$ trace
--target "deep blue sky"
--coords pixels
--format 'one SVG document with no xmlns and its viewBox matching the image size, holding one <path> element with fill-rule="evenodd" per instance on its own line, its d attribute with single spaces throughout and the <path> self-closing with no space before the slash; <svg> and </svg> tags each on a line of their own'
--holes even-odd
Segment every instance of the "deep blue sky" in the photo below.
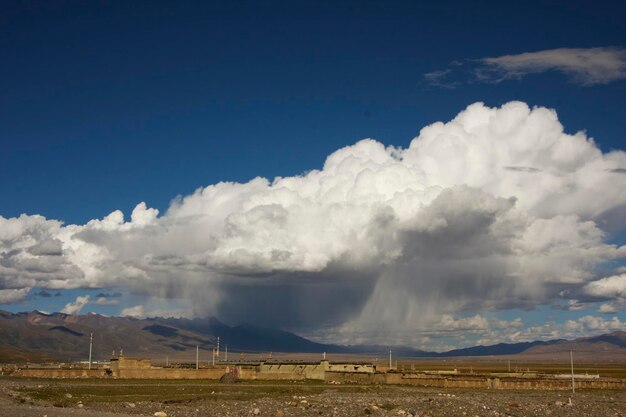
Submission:
<svg viewBox="0 0 626 417">
<path fill-rule="evenodd" d="M 75 224 L 99 218 L 118 208 L 127 213 L 141 200 L 163 211 L 173 197 L 222 180 L 244 181 L 258 175 L 268 177 L 291 175 L 321 166 L 329 152 L 365 137 L 373 137 L 387 144 L 406 146 L 423 125 L 449 119 L 471 102 L 482 101 L 494 106 L 514 99 L 555 108 L 569 133 L 584 128 L 605 150 L 624 147 L 623 124 L 626 119 L 626 83 L 622 81 L 590 87 L 574 85 L 561 73 L 547 73 L 495 84 L 465 83 L 451 90 L 425 84 L 422 74 L 448 67 L 450 62 L 563 47 L 626 46 L 625 14 L 620 2 L 445 2 L 303 2 L 139 2 L 3 1 L 0 7 L 0 215 L 40 214 Z"/>
<path fill-rule="evenodd" d="M 494 107 L 515 99 L 556 109 L 568 134 L 585 129 L 604 151 L 626 148 L 626 78 L 584 87 L 559 71 L 548 71 L 498 83 L 478 82 L 469 72 L 479 59 L 561 48 L 613 47 L 626 51 L 626 3 L 622 1 L 524 1 L 428 1 L 249 1 L 0 1 L 0 216 L 11 217 L 26 213 L 81 224 L 120 208 L 127 216 L 141 200 L 164 212 L 173 198 L 220 181 L 247 181 L 255 177 L 289 176 L 321 167 L 328 154 L 368 136 L 390 145 L 406 147 L 425 125 L 448 120 L 477 100 Z M 90 304 L 83 310 L 116 315 L 124 308 L 145 305 L 147 310 L 188 310 L 188 299 L 153 299 L 123 287 L 100 289 L 76 288 L 45 292 L 36 286 L 23 300 L 0 306 L 11 311 L 34 310 L 58 311 L 79 297 L 90 295 Z M 565 298 L 530 310 L 480 311 L 484 316 L 510 320 L 523 316 L 527 326 L 577 319 L 586 315 L 599 315 L 597 302 L 568 312 Z M 431 85 L 423 74 L 457 68 L 445 81 L 455 83 L 455 89 Z M 625 227 L 606 238 L 611 242 L 626 244 Z M 102 294 L 122 293 L 109 305 L 95 304 Z M 617 304 L 616 318 L 626 321 L 626 304 Z"/>
</svg>

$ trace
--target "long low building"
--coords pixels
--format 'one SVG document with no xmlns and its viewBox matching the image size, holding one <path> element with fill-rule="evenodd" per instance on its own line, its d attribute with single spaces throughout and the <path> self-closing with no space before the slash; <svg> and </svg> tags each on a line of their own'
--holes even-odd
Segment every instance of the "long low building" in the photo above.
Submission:
<svg viewBox="0 0 626 417">
<path fill-rule="evenodd" d="M 331 362 L 325 359 L 319 362 L 281 362 L 273 361 L 220 363 L 214 366 L 192 367 L 173 366 L 163 367 L 152 366 L 151 360 L 146 358 L 130 358 L 121 354 L 105 364 L 99 364 L 95 369 L 89 369 L 83 366 L 69 368 L 65 367 L 32 367 L 17 369 L 13 374 L 18 376 L 40 378 L 110 378 L 133 379 L 195 379 L 216 380 L 224 378 L 229 381 L 243 380 L 317 380 L 337 384 L 392 384 L 448 388 L 509 389 L 545 389 L 562 390 L 571 389 L 571 374 L 569 380 L 558 375 L 530 373 L 526 374 L 515 373 L 481 374 L 462 374 L 457 371 L 445 374 L 440 372 L 416 371 L 404 372 L 386 367 L 380 370 L 372 363 Z M 626 389 L 626 379 L 608 378 L 584 375 L 574 375 L 576 388 Z"/>
</svg>

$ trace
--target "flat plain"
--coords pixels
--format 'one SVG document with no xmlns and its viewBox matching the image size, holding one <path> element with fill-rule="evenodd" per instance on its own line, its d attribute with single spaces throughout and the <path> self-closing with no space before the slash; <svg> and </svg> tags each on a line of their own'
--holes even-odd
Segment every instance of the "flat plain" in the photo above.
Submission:
<svg viewBox="0 0 626 417">
<path fill-rule="evenodd" d="M 578 390 L 573 396 L 570 391 L 443 389 L 385 385 L 338 385 L 315 381 L 248 381 L 229 384 L 223 384 L 216 381 L 160 380 L 33 379 L 2 377 L 0 381 L 0 416 L 47 417 L 77 416 L 96 417 L 152 416 L 161 411 L 168 416 L 226 417 L 245 416 L 397 416 L 401 417 L 488 416 L 587 416 L 591 417 L 610 416 L 626 416 L 626 392 L 622 390 Z"/>
</svg>

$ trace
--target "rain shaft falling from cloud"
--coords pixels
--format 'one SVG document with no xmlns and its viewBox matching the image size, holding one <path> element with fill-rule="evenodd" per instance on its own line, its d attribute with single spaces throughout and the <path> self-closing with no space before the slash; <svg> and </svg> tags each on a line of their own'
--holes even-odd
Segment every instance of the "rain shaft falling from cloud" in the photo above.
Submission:
<svg viewBox="0 0 626 417">
<path fill-rule="evenodd" d="M 566 290 L 574 294 L 608 286 L 589 284 L 611 275 L 611 288 L 624 284 L 624 275 L 602 274 L 598 267 L 626 257 L 626 248 L 606 243 L 608 235 L 622 228 L 626 201 L 626 177 L 618 172 L 626 168 L 626 152 L 603 153 L 585 133 L 565 134 L 554 110 L 513 102 L 492 109 L 481 103 L 472 104 L 448 123 L 437 122 L 424 128 L 407 148 L 396 148 L 368 138 L 330 154 L 322 168 L 300 176 L 213 184 L 175 200 L 163 215 L 141 203 L 133 211 L 127 223 L 119 210 L 84 225 L 67 225 L 35 215 L 0 220 L 0 287 L 12 300 L 23 288 L 120 288 L 157 297 L 190 299 L 193 309 L 189 314 L 215 314 L 231 322 L 256 321 L 307 332 L 329 327 L 365 337 L 385 329 L 399 333 L 435 327 L 441 318 L 464 312 L 530 307 L 551 302 Z M 623 291 L 602 291 L 605 300 L 623 296 Z"/>
</svg>

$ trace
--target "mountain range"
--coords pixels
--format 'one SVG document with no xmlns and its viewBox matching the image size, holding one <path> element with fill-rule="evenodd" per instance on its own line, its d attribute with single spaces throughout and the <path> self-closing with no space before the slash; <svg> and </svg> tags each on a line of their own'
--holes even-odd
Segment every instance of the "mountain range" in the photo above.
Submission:
<svg viewBox="0 0 626 417">
<path fill-rule="evenodd" d="M 90 334 L 93 334 L 93 360 L 107 359 L 115 351 L 122 349 L 126 355 L 156 358 L 177 358 L 181 360 L 195 360 L 196 346 L 201 351 L 203 360 L 210 357 L 219 336 L 223 352 L 226 345 L 231 352 L 237 355 L 276 352 L 321 353 L 384 355 L 391 348 L 396 356 L 407 357 L 440 358 L 467 356 L 479 357 L 484 356 L 521 355 L 531 358 L 542 358 L 574 349 L 596 357 L 598 353 L 626 358 L 626 332 L 619 331 L 598 336 L 577 339 L 573 341 L 562 340 L 539 341 L 471 347 L 443 352 L 429 352 L 407 347 L 372 345 L 337 345 L 317 343 L 287 331 L 244 324 L 231 327 L 214 318 L 195 319 L 175 318 L 140 318 L 107 316 L 95 314 L 71 315 L 60 313 L 47 314 L 38 311 L 15 313 L 0 310 L 0 362 L 42 361 L 47 360 L 85 360 L 88 355 Z"/>
</svg>

